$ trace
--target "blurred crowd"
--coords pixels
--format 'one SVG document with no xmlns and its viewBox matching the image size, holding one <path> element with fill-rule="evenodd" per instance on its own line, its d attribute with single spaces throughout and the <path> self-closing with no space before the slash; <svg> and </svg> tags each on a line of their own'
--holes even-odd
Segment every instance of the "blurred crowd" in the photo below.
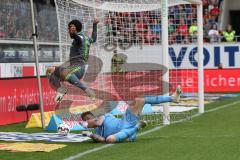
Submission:
<svg viewBox="0 0 240 160">
<path fill-rule="evenodd" d="M 31 15 L 30 4 L 29 0 L 1 0 L 0 7 L 0 39 L 21 40 L 29 40 L 32 36 L 32 28 Z M 35 17 L 36 15 L 37 25 L 38 39 L 41 41 L 51 42 L 55 42 L 58 41 L 58 31 L 56 14 L 56 10 L 53 5 L 49 4 L 43 4 L 36 2 L 38 3 L 34 3 Z"/>
<path fill-rule="evenodd" d="M 123 12 L 125 13 L 110 12 L 105 16 L 106 32 L 106 42 L 117 43 L 115 42 L 132 43 L 140 43 L 144 44 L 148 43 L 152 44 L 156 43 L 160 43 L 161 37 L 161 18 L 158 10 L 154 11 L 138 12 Z M 0 7 L 0 39 L 29 40 L 32 36 L 32 29 L 30 5 L 29 0 L 1 0 Z M 182 5 L 174 6 L 169 8 L 169 40 L 170 44 L 179 43 L 189 44 L 187 43 L 197 42 L 197 9 L 195 5 L 185 4 L 187 5 Z M 223 41 L 232 42 L 236 40 L 235 35 L 236 34 L 231 25 L 228 25 L 227 29 L 221 32 L 218 27 L 219 22 L 218 21 L 221 12 L 220 8 L 222 0 L 203 0 L 204 33 L 204 42 L 219 42 Z M 49 3 L 42 4 L 40 0 L 34 2 L 35 12 L 37 22 L 38 40 L 45 42 L 54 42 L 58 41 L 58 26 L 56 12 L 56 8 L 48 1 Z"/>
<path fill-rule="evenodd" d="M 133 13 L 127 12 L 121 13 L 115 12 L 111 12 L 107 14 L 105 20 L 107 37 L 106 41 L 110 41 L 112 43 L 129 43 L 129 42 L 133 43 L 152 44 L 159 43 L 161 38 L 161 19 L 159 11 L 147 11 L 145 12 L 137 12 Z M 168 27 L 169 31 L 169 40 L 170 44 L 181 43 L 187 44 L 197 42 L 197 10 L 196 5 L 184 4 L 186 5 L 182 5 L 174 6 L 169 8 L 169 23 Z M 218 20 L 221 13 L 220 7 L 223 0 L 203 0 L 203 6 L 204 28 L 204 42 L 219 42 L 224 41 L 231 42 L 235 41 L 235 32 L 230 24 L 225 31 L 220 31 L 218 28 Z"/>
</svg>

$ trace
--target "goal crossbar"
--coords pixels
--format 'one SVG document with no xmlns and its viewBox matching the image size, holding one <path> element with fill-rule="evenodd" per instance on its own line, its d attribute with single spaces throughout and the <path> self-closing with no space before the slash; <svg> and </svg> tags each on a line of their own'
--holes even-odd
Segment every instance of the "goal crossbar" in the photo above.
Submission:
<svg viewBox="0 0 240 160">
<path fill-rule="evenodd" d="M 128 3 L 132 1 L 123 2 L 119 3 L 120 2 L 108 2 L 96 3 L 95 0 L 90 0 L 93 2 L 91 3 L 90 4 L 89 0 L 71 0 L 74 2 L 78 4 L 85 5 L 85 6 L 101 10 L 104 10 L 116 12 L 134 12 L 147 11 L 152 10 L 161 9 L 161 0 L 155 0 L 149 3 Z M 168 4 L 168 8 L 169 7 L 182 4 L 199 4 L 203 3 L 199 0 L 169 0 Z M 119 5 L 120 4 L 122 5 Z"/>
</svg>

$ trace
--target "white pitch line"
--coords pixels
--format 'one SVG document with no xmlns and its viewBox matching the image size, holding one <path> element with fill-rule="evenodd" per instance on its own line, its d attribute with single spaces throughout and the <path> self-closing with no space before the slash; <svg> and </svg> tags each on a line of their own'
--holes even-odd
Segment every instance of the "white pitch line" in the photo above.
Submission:
<svg viewBox="0 0 240 160">
<path fill-rule="evenodd" d="M 82 157 L 90 153 L 91 153 L 102 150 L 106 148 L 108 148 L 113 146 L 116 144 L 106 144 L 106 145 L 85 151 L 69 157 L 64 160 L 74 160 L 78 158 Z M 208 113 L 222 109 L 230 107 L 239 103 L 240 103 L 240 100 L 229 104 L 223 105 L 216 108 L 211 109 L 204 112 L 204 113 Z M 145 135 L 159 130 L 167 126 L 159 126 L 157 127 L 156 127 L 147 131 L 143 132 L 139 134 L 138 135 L 137 137 Z M 184 119 L 170 123 L 172 124 L 179 123 L 185 121 L 185 119 Z M 199 116 L 203 114 L 195 114 L 197 115 L 193 115 L 192 118 L 198 117 Z"/>
</svg>

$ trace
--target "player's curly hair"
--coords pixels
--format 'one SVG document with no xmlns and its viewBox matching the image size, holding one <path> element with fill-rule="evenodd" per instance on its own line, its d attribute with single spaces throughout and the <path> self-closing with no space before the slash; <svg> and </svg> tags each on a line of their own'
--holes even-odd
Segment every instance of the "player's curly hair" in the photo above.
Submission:
<svg viewBox="0 0 240 160">
<path fill-rule="evenodd" d="M 82 28 L 82 23 L 78 20 L 71 20 L 73 21 L 69 22 L 68 27 L 70 27 L 70 25 L 73 25 L 71 24 L 75 25 L 76 28 L 78 32 L 81 32 Z"/>
</svg>

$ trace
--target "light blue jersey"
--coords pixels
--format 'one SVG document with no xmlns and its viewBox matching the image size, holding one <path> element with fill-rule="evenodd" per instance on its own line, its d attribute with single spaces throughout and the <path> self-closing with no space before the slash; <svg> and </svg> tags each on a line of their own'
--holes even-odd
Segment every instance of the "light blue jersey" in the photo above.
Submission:
<svg viewBox="0 0 240 160">
<path fill-rule="evenodd" d="M 96 134 L 97 134 L 105 138 L 106 138 L 111 135 L 113 135 L 119 132 L 124 129 L 135 127 L 139 119 L 137 115 L 134 114 L 129 110 L 127 108 L 126 112 L 122 118 L 117 118 L 115 117 L 111 114 L 105 114 L 104 117 L 104 121 L 102 125 L 96 128 Z"/>
<path fill-rule="evenodd" d="M 122 122 L 121 119 L 117 118 L 110 114 L 105 114 L 104 117 L 104 121 L 102 125 L 96 128 L 96 134 L 97 134 L 105 138 L 106 138 L 110 135 L 112 135 L 120 131 L 121 129 Z"/>
<path fill-rule="evenodd" d="M 105 114 L 104 116 L 104 120 L 102 125 L 96 128 L 96 134 L 101 136 L 105 138 L 105 140 L 108 136 L 112 135 L 115 136 L 117 142 L 121 142 L 126 140 L 131 141 L 135 141 L 137 132 L 139 128 L 139 127 L 137 124 L 139 120 L 139 116 L 135 115 L 131 110 L 127 109 L 125 113 L 121 119 L 119 118 L 114 117 L 112 114 Z M 157 104 L 167 102 L 172 102 L 172 97 L 170 96 L 145 96 L 144 99 L 146 104 Z"/>
</svg>

